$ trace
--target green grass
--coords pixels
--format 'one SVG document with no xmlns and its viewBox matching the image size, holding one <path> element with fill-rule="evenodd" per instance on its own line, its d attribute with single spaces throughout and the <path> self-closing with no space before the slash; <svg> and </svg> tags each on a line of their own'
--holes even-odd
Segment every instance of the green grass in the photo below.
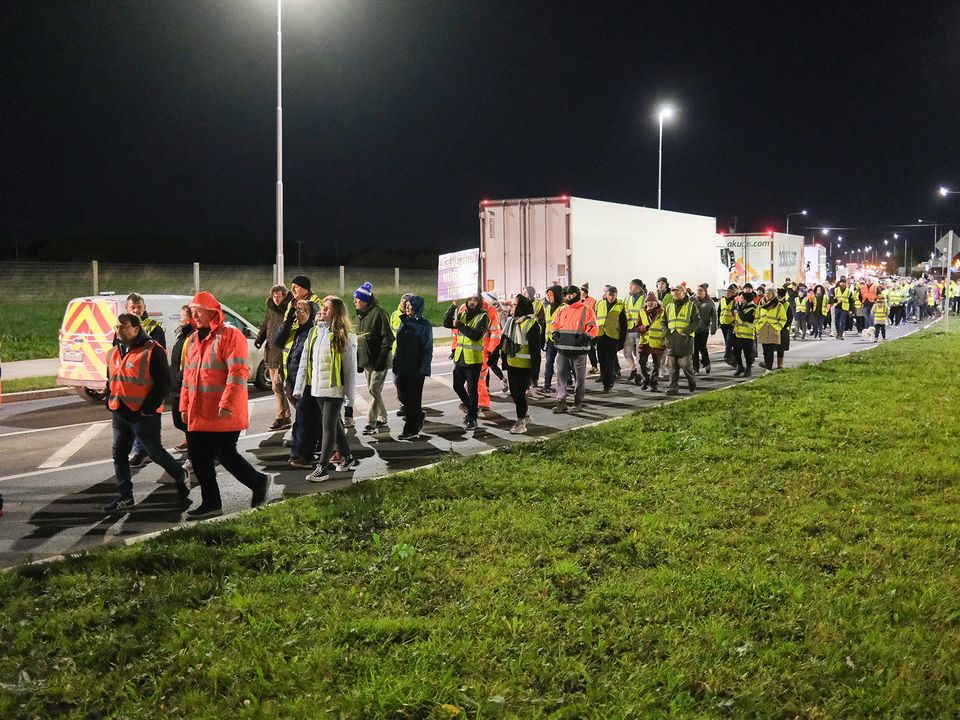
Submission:
<svg viewBox="0 0 960 720">
<path fill-rule="evenodd" d="M 3 391 L 7 393 L 49 389 L 56 387 L 56 376 L 39 376 L 34 377 L 3 380 Z"/>
<path fill-rule="evenodd" d="M 0 717 L 484 717 L 772 717 L 779 718 L 956 717 L 960 712 L 960 484 L 957 425 L 943 409 L 957 406 L 960 333 L 927 332 L 867 352 L 773 376 L 548 440 L 360 485 L 342 493 L 285 502 L 239 520 L 202 526 L 145 543 L 0 575 Z"/>
</svg>

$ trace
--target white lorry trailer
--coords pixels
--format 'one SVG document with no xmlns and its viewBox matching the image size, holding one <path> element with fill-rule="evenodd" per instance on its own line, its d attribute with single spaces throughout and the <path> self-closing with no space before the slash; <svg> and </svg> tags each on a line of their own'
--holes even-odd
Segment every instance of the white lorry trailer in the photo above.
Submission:
<svg viewBox="0 0 960 720">
<path fill-rule="evenodd" d="M 728 251 L 725 255 L 725 261 L 729 269 L 727 282 L 739 285 L 749 281 L 755 287 L 760 284 L 780 286 L 788 280 L 795 282 L 802 280 L 805 263 L 804 250 L 804 237 L 775 232 L 728 234 L 723 236 L 724 248 Z"/>
<path fill-rule="evenodd" d="M 603 284 L 615 285 L 623 297 L 630 279 L 639 278 L 652 290 L 658 277 L 665 276 L 672 286 L 685 281 L 690 288 L 706 281 L 715 295 L 726 282 L 730 268 L 722 259 L 730 255 L 716 229 L 715 218 L 566 196 L 507 200 L 486 200 L 480 203 L 480 280 L 482 290 L 514 293 L 532 285 L 541 296 L 549 286 L 590 283 L 592 295 L 599 297 Z"/>
</svg>

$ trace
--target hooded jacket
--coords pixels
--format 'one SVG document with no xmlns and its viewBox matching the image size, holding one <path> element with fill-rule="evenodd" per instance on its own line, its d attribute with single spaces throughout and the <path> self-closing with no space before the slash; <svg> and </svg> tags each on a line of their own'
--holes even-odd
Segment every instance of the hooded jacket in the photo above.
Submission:
<svg viewBox="0 0 960 720">
<path fill-rule="evenodd" d="M 396 334 L 396 347 L 393 359 L 393 371 L 398 376 L 406 377 L 419 375 L 430 376 L 433 351 L 433 337 L 432 326 L 422 315 L 425 303 L 422 297 L 414 295 L 407 298 L 414 311 L 413 317 L 404 314 L 399 317 L 399 327 Z"/>
<path fill-rule="evenodd" d="M 293 385 L 297 377 L 303 347 L 310 329 L 313 327 L 319 308 L 316 303 L 308 302 L 309 312 L 308 321 L 302 326 L 298 324 L 293 330 L 293 340 L 287 357 L 286 366 L 281 370 L 285 386 L 289 387 L 291 398 Z M 280 326 L 277 331 L 276 340 L 285 341 L 289 331 Z"/>
<path fill-rule="evenodd" d="M 228 432 L 244 430 L 249 426 L 247 382 L 249 375 L 247 340 L 239 329 L 225 324 L 221 305 L 210 292 L 199 292 L 194 297 L 190 305 L 212 310 L 216 314 L 209 328 L 198 328 L 197 337 L 190 342 L 184 359 L 183 382 L 180 398 L 180 408 L 190 432 Z M 230 415 L 219 417 L 219 408 L 229 409 Z"/>
<path fill-rule="evenodd" d="M 156 413 L 166 399 L 170 390 L 171 383 L 170 370 L 165 350 L 158 342 L 154 347 L 150 357 L 148 372 L 152 383 L 152 387 L 144 399 L 139 411 L 132 411 L 121 399 L 118 411 L 122 416 L 129 418 Z M 129 351 L 143 346 L 149 341 L 155 341 L 141 328 L 139 333 L 128 347 L 119 342 L 110 352 L 115 353 L 120 353 L 121 358 L 126 356 Z M 108 386 L 109 390 L 110 381 L 109 377 L 110 365 L 109 360 L 107 364 Z"/>
<path fill-rule="evenodd" d="M 184 363 L 184 345 L 189 342 L 196 330 L 197 329 L 191 324 L 179 327 L 176 333 L 176 340 L 171 351 L 169 361 L 169 367 L 171 382 L 170 394 L 179 402 L 179 396 L 182 385 L 182 367 Z"/>
<path fill-rule="evenodd" d="M 286 296 L 278 306 L 271 295 L 266 301 L 266 312 L 255 341 L 256 346 L 260 347 L 266 343 L 264 350 L 264 358 L 268 368 L 278 368 L 282 360 L 282 352 L 274 344 L 278 328 L 283 323 L 286 312 L 293 298 L 292 293 L 288 292 Z"/>
</svg>

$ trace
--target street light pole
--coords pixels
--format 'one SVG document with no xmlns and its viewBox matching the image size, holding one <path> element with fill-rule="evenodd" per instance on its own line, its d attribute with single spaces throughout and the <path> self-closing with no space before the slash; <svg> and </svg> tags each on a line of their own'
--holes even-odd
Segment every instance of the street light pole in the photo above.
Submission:
<svg viewBox="0 0 960 720">
<path fill-rule="evenodd" d="M 805 209 L 799 212 L 791 213 L 786 214 L 786 234 L 789 234 L 790 217 L 800 215 L 806 216 L 808 211 Z"/>
<path fill-rule="evenodd" d="M 663 107 L 659 112 L 659 141 L 658 164 L 658 210 L 662 209 L 662 159 L 663 131 L 664 119 L 672 117 L 673 109 L 669 107 Z"/>
<path fill-rule="evenodd" d="M 281 16 L 282 0 L 277 0 L 277 171 L 276 194 L 276 273 L 275 284 L 282 284 L 284 277 L 283 230 L 283 202 L 282 159 L 282 45 Z"/>
</svg>

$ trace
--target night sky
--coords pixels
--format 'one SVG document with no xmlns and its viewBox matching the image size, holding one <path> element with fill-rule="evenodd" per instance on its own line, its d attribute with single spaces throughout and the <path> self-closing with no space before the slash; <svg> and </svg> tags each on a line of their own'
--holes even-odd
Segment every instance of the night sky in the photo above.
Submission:
<svg viewBox="0 0 960 720">
<path fill-rule="evenodd" d="M 792 218 L 791 225 L 859 227 L 866 243 L 922 217 L 949 223 L 960 220 L 960 196 L 938 197 L 937 186 L 960 187 L 960 3 L 523 2 L 463 1 L 284 0 L 284 171 L 287 256 L 302 239 L 305 256 L 327 254 L 336 237 L 342 248 L 460 249 L 477 245 L 479 200 L 563 194 L 650 206 L 656 205 L 657 105 L 667 99 L 679 109 L 664 135 L 664 209 L 722 217 L 737 216 L 741 232 L 783 227 L 785 213 L 810 208 L 810 219 Z M 275 215 L 276 3 L 272 0 L 5 0 L 0 7 L 0 259 L 11 259 L 10 239 L 148 233 L 200 242 L 220 235 L 262 240 L 262 252 L 234 262 L 272 263 Z M 909 237 L 932 246 L 933 230 L 919 227 Z"/>
</svg>

